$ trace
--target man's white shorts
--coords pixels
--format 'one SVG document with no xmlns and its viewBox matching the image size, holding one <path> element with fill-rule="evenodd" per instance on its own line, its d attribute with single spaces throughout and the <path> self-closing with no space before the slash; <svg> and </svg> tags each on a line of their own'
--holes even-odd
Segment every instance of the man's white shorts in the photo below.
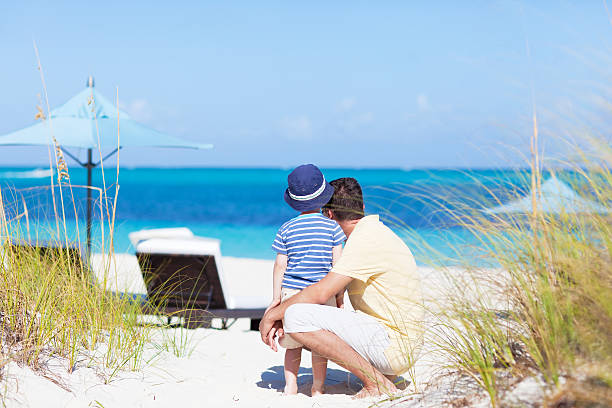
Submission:
<svg viewBox="0 0 612 408">
<path fill-rule="evenodd" d="M 284 316 L 284 330 L 288 333 L 295 333 L 310 332 L 320 330 L 326 330 L 335 334 L 349 345 L 383 374 L 394 374 L 384 352 L 390 346 L 390 341 L 384 326 L 372 317 L 365 314 L 333 307 L 315 304 L 295 304 L 288 307 Z"/>
</svg>

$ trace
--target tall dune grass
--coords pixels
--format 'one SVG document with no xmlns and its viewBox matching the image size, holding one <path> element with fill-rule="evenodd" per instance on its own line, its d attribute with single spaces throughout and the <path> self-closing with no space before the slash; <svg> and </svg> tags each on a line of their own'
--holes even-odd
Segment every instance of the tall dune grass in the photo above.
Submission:
<svg viewBox="0 0 612 408">
<path fill-rule="evenodd" d="M 155 336 L 154 330 L 167 327 L 155 320 L 146 324 L 141 317 L 143 306 L 132 299 L 107 291 L 107 281 L 112 274 L 110 261 L 105 264 L 103 282 L 97 282 L 90 270 L 89 260 L 81 257 L 81 244 L 77 206 L 72 188 L 88 188 L 72 185 L 68 165 L 64 159 L 63 148 L 56 140 L 50 123 L 49 165 L 51 170 L 50 185 L 41 187 L 45 192 L 50 191 L 52 209 L 46 209 L 52 216 L 51 231 L 40 231 L 45 220 L 30 220 L 30 214 L 20 191 L 0 189 L 0 379 L 4 365 L 11 361 L 28 366 L 35 370 L 44 371 L 48 360 L 56 357 L 66 363 L 66 370 L 71 373 L 79 364 L 97 368 L 104 381 L 109 381 L 121 370 L 137 370 L 150 361 L 143 356 L 148 346 L 162 350 L 172 347 L 175 354 L 187 353 L 188 345 L 185 338 L 178 347 L 175 340 L 167 335 Z M 119 185 L 119 168 L 117 159 L 117 173 L 114 197 L 108 198 L 105 178 L 101 188 L 92 187 L 100 195 L 93 212 L 98 213 L 102 239 L 93 247 L 101 247 L 107 261 L 112 258 L 115 215 Z M 46 110 L 39 106 L 36 119 L 53 121 L 49 117 L 49 106 L 42 67 L 38 59 Z M 67 210 L 74 213 L 76 226 L 75 236 L 71 236 L 67 227 Z M 52 236 L 44 245 L 38 243 L 38 236 Z M 16 245 L 20 238 L 33 245 Z M 89 104 L 95 114 L 95 101 L 91 97 Z M 105 237 L 111 242 L 105 251 Z M 147 310 L 156 310 L 150 305 L 144 305 Z M 57 250 L 43 250 L 49 246 Z M 27 232 L 23 236 L 23 223 Z"/>
<path fill-rule="evenodd" d="M 577 148 L 576 160 L 563 163 L 559 172 L 548 168 L 547 174 L 562 177 L 583 197 L 606 209 L 600 213 L 584 208 L 563 208 L 555 214 L 539 207 L 544 170 L 535 161 L 525 184 L 531 187 L 532 211 L 526 214 L 488 214 L 482 209 L 506 201 L 484 187 L 487 195 L 476 200 L 464 200 L 445 206 L 450 197 L 439 198 L 439 203 L 454 225 L 469 230 L 477 242 L 478 259 L 485 259 L 498 267 L 493 269 L 473 264 L 473 259 L 460 259 L 467 270 L 465 275 L 447 274 L 452 286 L 448 296 L 434 313 L 440 329 L 435 336 L 436 344 L 455 368 L 473 378 L 488 394 L 494 406 L 503 405 L 503 396 L 514 383 L 527 376 L 539 376 L 550 388 L 552 395 L 545 403 L 554 406 L 612 406 L 612 176 L 610 169 L 612 150 L 609 145 L 600 143 L 589 154 Z M 517 192 L 515 199 L 521 197 L 525 192 Z"/>
<path fill-rule="evenodd" d="M 143 349 L 150 337 L 150 327 L 139 323 L 140 305 L 106 291 L 103 286 L 93 281 L 87 262 L 79 257 L 80 252 L 63 245 L 57 245 L 60 249 L 48 251 L 36 246 L 17 245 L 19 227 L 15 221 L 7 220 L 3 211 L 4 203 L 0 197 L 0 224 L 2 228 L 2 237 L 0 257 L 0 334 L 3 346 L 1 351 L 3 358 L 30 366 L 34 369 L 44 369 L 44 361 L 53 355 L 67 360 L 67 371 L 71 372 L 80 360 L 87 359 L 104 368 L 102 374 L 111 373 L 120 368 L 136 369 L 141 366 Z M 63 242 L 51 242 L 56 245 Z"/>
</svg>

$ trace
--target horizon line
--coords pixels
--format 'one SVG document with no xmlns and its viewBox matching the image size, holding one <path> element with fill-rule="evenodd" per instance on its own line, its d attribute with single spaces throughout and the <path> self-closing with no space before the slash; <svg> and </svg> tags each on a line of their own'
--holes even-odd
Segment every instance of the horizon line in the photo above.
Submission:
<svg viewBox="0 0 612 408">
<path fill-rule="evenodd" d="M 429 171 L 436 170 L 440 171 L 447 170 L 477 170 L 481 171 L 494 170 L 530 170 L 529 166 L 515 166 L 499 167 L 477 166 L 472 167 L 466 166 L 418 166 L 412 167 L 390 166 L 317 166 L 322 169 L 329 170 L 358 170 L 405 171 Z M 243 166 L 239 165 L 235 166 L 205 166 L 189 165 L 183 166 L 179 165 L 175 166 L 169 165 L 163 166 L 135 165 L 133 166 L 120 166 L 119 169 L 130 170 L 197 170 L 201 169 L 216 170 L 289 170 L 294 168 L 299 165 L 279 166 L 271 166 L 257 165 Z M 0 164 L 0 169 L 49 170 L 49 165 L 6 165 Z M 77 165 L 68 165 L 69 170 L 86 168 Z M 116 165 L 105 165 L 104 169 L 116 169 Z M 94 169 L 99 169 L 99 166 Z"/>
</svg>

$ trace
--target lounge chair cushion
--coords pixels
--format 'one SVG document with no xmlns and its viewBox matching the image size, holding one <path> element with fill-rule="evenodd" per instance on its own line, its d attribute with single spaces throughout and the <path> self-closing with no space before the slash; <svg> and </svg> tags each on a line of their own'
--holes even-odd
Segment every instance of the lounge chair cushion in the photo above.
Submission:
<svg viewBox="0 0 612 408">
<path fill-rule="evenodd" d="M 272 270 L 270 261 L 246 260 L 235 258 L 229 260 L 226 267 L 226 262 L 222 262 L 219 240 L 200 237 L 190 238 L 153 238 L 142 241 L 136 245 L 137 253 L 164 255 L 178 255 L 213 256 L 219 276 L 226 305 L 228 309 L 241 309 L 264 308 L 268 306 L 272 297 Z"/>
<path fill-rule="evenodd" d="M 149 229 L 145 229 L 137 231 L 132 232 L 128 234 L 129 239 L 133 247 L 136 248 L 139 242 L 150 239 L 155 238 L 193 238 L 194 236 L 193 232 L 189 228 L 183 227 L 176 228 L 169 228 Z"/>
</svg>

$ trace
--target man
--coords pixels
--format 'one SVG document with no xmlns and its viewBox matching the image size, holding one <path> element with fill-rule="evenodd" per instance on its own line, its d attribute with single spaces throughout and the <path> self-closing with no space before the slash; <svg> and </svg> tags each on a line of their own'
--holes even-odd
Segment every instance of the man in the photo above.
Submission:
<svg viewBox="0 0 612 408">
<path fill-rule="evenodd" d="M 364 216 L 364 207 L 361 187 L 354 178 L 342 178 L 331 182 L 336 191 L 323 210 L 324 214 L 338 223 L 348 238 L 342 255 L 334 267 L 321 281 L 306 288 L 285 302 L 269 309 L 260 322 L 260 332 L 262 341 L 276 351 L 275 335 L 286 333 L 312 351 L 335 362 L 355 374 L 365 385 L 356 397 L 378 396 L 383 393 L 391 394 L 397 391 L 392 378 L 410 369 L 422 339 L 422 320 L 423 312 L 419 278 L 413 256 L 403 241 L 379 220 L 377 215 Z M 321 305 L 329 298 L 346 287 L 355 312 Z"/>
</svg>

